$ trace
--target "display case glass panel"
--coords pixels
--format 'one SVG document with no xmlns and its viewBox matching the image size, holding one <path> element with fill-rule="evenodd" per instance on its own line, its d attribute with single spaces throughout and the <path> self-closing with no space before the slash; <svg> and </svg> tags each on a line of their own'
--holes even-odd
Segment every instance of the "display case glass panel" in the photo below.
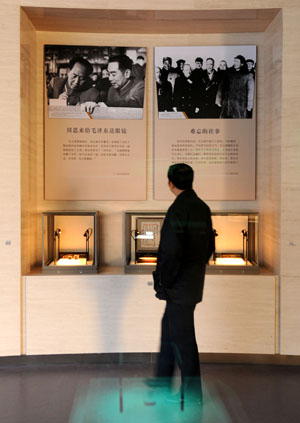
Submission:
<svg viewBox="0 0 300 423">
<path fill-rule="evenodd" d="M 160 233 L 163 222 L 165 216 L 165 212 L 155 211 L 156 212 L 146 211 L 131 211 L 133 212 L 127 211 L 125 214 L 125 271 L 128 273 L 149 273 L 155 269 L 157 258 L 157 253 L 160 240 Z"/>
<path fill-rule="evenodd" d="M 258 272 L 259 261 L 258 258 L 258 214 L 245 212 L 212 212 L 212 222 L 215 239 L 215 252 L 210 259 L 207 268 L 207 273 L 222 273 L 225 271 L 240 273 L 254 273 Z"/>
<path fill-rule="evenodd" d="M 59 273 L 96 273 L 98 265 L 97 238 L 97 212 L 44 212 L 42 215 L 43 237 L 43 259 L 42 268 L 44 272 Z"/>
<path fill-rule="evenodd" d="M 215 238 L 216 251 L 211 257 L 206 268 L 206 273 L 257 273 L 259 268 L 258 253 L 258 213 L 248 212 L 212 212 L 212 222 Z M 166 212 L 160 211 L 155 212 L 147 211 L 129 211 L 125 213 L 125 271 L 128 273 L 149 273 L 156 268 L 157 254 L 160 238 L 160 232 Z"/>
<path fill-rule="evenodd" d="M 258 213 L 248 212 L 212 212 L 212 222 L 215 239 L 216 250 L 209 260 L 206 271 L 208 273 L 257 273 L 259 268 L 258 251 Z M 155 269 L 157 258 L 157 254 L 160 238 L 160 232 L 166 212 L 160 211 L 155 212 L 147 211 L 129 211 L 125 213 L 125 271 L 128 273 L 149 273 Z"/>
</svg>

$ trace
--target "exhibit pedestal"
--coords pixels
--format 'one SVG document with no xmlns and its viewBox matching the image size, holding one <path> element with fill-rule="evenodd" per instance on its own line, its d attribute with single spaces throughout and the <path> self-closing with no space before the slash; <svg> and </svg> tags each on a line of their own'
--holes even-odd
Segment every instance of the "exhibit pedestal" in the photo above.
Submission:
<svg viewBox="0 0 300 423">
<path fill-rule="evenodd" d="M 113 353 L 157 352 L 159 348 L 160 324 L 165 302 L 154 298 L 152 275 L 125 275 L 122 268 L 103 268 L 98 275 L 46 275 L 36 271 L 23 277 L 24 293 L 24 353 L 29 355 L 42 354 Z M 265 271 L 255 275 L 206 275 L 203 302 L 197 305 L 195 315 L 196 334 L 199 352 L 214 353 L 271 354 L 277 353 L 277 276 Z"/>
</svg>

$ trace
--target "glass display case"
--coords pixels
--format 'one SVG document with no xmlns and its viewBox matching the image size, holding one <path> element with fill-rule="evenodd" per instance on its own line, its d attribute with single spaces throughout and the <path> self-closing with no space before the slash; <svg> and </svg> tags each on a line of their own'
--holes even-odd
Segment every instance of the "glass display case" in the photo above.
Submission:
<svg viewBox="0 0 300 423">
<path fill-rule="evenodd" d="M 212 212 L 212 222 L 215 239 L 216 250 L 209 260 L 206 271 L 208 273 L 258 273 L 259 268 L 258 251 L 258 213 L 250 212 Z M 160 238 L 160 232 L 166 212 L 160 211 L 127 211 L 125 214 L 125 273 L 150 273 L 155 269 L 157 258 L 157 254 Z"/>
<path fill-rule="evenodd" d="M 157 258 L 157 252 L 160 240 L 160 233 L 163 222 L 166 213 L 162 211 L 127 211 L 125 214 L 125 273 L 150 273 L 155 269 Z"/>
<path fill-rule="evenodd" d="M 257 273 L 259 268 L 258 251 L 258 213 L 246 212 L 212 212 L 212 222 L 215 239 L 215 252 L 210 259 L 207 268 L 207 273 L 222 273 L 226 272 L 235 273 Z"/>
<path fill-rule="evenodd" d="M 59 211 L 42 213 L 43 249 L 42 268 L 43 272 L 56 273 L 96 273 L 98 266 L 97 233 L 97 212 L 92 211 L 88 212 Z"/>
</svg>

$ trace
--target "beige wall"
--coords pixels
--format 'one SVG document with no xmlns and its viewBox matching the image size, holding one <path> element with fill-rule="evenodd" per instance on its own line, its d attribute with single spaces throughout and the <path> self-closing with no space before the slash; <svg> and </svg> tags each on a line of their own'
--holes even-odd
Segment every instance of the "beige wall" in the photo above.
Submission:
<svg viewBox="0 0 300 423">
<path fill-rule="evenodd" d="M 282 98 L 282 88 L 281 84 L 282 76 L 282 13 L 279 13 L 272 23 L 270 24 L 265 33 L 264 46 L 264 79 L 263 118 L 264 122 L 263 159 L 263 170 L 262 174 L 258 174 L 258 179 L 263 179 L 263 197 L 261 205 L 260 221 L 261 225 L 260 229 L 261 237 L 261 246 L 264 253 L 263 260 L 265 265 L 271 268 L 279 275 L 280 269 L 280 233 L 281 179 L 281 144 L 282 106 L 281 102 Z"/>
<path fill-rule="evenodd" d="M 36 34 L 30 28 L 30 23 L 23 22 L 27 29 L 22 35 L 22 56 L 31 66 L 31 75 L 27 79 L 22 70 L 22 99 L 20 94 L 20 6 L 81 8 L 83 3 L 78 0 L 52 1 L 48 0 L 2 0 L 0 7 L 1 31 L 0 80 L 1 93 L 0 102 L 1 148 L 0 165 L 0 254 L 1 258 L 0 279 L 0 331 L 2 335 L 0 346 L 0 355 L 19 354 L 21 350 L 20 297 L 21 253 L 24 273 L 28 270 L 30 264 L 40 260 L 40 211 L 47 209 L 99 209 L 103 215 L 103 237 L 102 244 L 106 246 L 102 254 L 102 261 L 112 264 L 119 264 L 122 256 L 122 245 L 109 241 L 107 227 L 115 228 L 111 239 L 117 239 L 122 231 L 121 212 L 126 209 L 166 209 L 169 202 L 153 202 L 152 197 L 152 145 L 151 106 L 149 106 L 147 184 L 148 198 L 147 202 L 85 202 L 67 203 L 43 202 L 42 197 L 42 102 L 39 94 L 41 86 L 41 67 L 34 64 L 41 59 L 41 42 L 57 40 L 58 34 L 40 32 Z M 245 42 L 259 44 L 258 125 L 257 129 L 258 149 L 258 199 L 254 202 L 235 203 L 221 202 L 211 202 L 210 207 L 215 210 L 236 209 L 256 209 L 262 213 L 262 227 L 266 226 L 266 235 L 262 243 L 266 263 L 277 270 L 281 269 L 281 341 L 282 353 L 300 354 L 300 313 L 297 306 L 300 300 L 299 265 L 300 248 L 298 240 L 299 236 L 300 203 L 299 192 L 300 181 L 299 162 L 300 155 L 298 118 L 300 89 L 299 72 L 293 72 L 299 63 L 298 49 L 300 12 L 299 0 L 253 0 L 250 6 L 248 1 L 238 0 L 227 1 L 205 0 L 167 1 L 126 0 L 120 1 L 86 0 L 85 8 L 122 9 L 199 10 L 206 9 L 282 8 L 283 42 L 282 115 L 280 109 L 280 96 L 273 84 L 264 90 L 266 79 L 263 75 L 267 67 L 273 75 L 275 87 L 280 85 L 280 65 L 276 61 L 277 41 L 280 37 L 280 24 L 279 20 L 265 34 L 221 35 L 212 34 L 200 35 L 143 36 L 144 44 L 148 46 L 150 64 L 152 54 L 151 47 L 157 43 L 168 44 L 208 44 Z M 79 40 L 96 40 L 100 44 L 114 40 L 113 44 L 121 40 L 136 44 L 137 36 L 129 36 L 125 40 L 122 36 L 86 34 L 72 36 L 72 44 Z M 272 120 L 268 120 L 265 108 L 268 93 L 275 97 Z M 20 110 L 21 100 L 27 109 L 22 108 L 22 151 L 20 139 Z M 152 74 L 148 68 L 148 94 L 152 96 Z M 275 61 L 269 61 L 267 43 L 271 46 Z M 37 101 L 35 101 L 34 73 L 37 72 Z M 71 35 L 62 34 L 65 44 Z M 37 37 L 37 58 L 35 58 L 35 37 Z M 268 130 L 277 127 L 273 137 Z M 279 72 L 273 69 L 274 64 L 279 66 Z M 26 91 L 30 91 L 31 97 L 26 97 Z M 21 180 L 21 157 L 22 161 L 22 185 Z M 282 127 L 282 137 L 278 135 Z M 21 221 L 22 225 L 22 245 L 21 240 Z"/>
<path fill-rule="evenodd" d="M 300 63 L 299 46 L 300 28 L 299 24 L 300 10 L 288 8 L 283 10 L 283 68 L 282 91 L 282 133 L 281 156 L 282 167 L 281 186 L 281 253 L 280 257 L 281 269 L 281 350 L 283 354 L 291 353 L 300 355 L 300 313 L 299 309 L 300 295 L 300 206 L 300 128 L 299 121 L 300 99 L 300 75 L 298 70 Z M 291 72 L 291 63 L 293 68 Z"/>
</svg>

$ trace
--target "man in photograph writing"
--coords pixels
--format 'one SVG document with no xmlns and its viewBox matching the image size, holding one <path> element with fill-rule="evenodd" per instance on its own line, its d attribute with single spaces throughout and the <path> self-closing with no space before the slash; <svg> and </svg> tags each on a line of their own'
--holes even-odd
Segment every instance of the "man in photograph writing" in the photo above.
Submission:
<svg viewBox="0 0 300 423">
<path fill-rule="evenodd" d="M 88 102 L 82 105 L 82 111 L 93 113 L 96 107 L 120 107 L 143 108 L 144 96 L 144 80 L 136 80 L 132 75 L 132 71 L 133 61 L 126 55 L 119 55 L 110 57 L 107 68 L 111 85 L 108 91 L 106 104 L 100 103 Z"/>
<path fill-rule="evenodd" d="M 206 264 L 214 250 L 214 238 L 212 230 L 211 213 L 209 208 L 196 194 L 192 187 L 194 172 L 188 164 L 181 163 L 170 166 L 168 173 L 168 184 L 171 192 L 177 197 L 168 210 L 163 224 L 158 252 L 157 267 L 153 274 L 156 297 L 167 302 L 162 320 L 161 333 L 161 344 L 155 378 L 145 380 L 148 386 L 155 388 L 153 392 L 163 389 L 171 401 L 182 401 L 202 403 L 202 393 L 199 358 L 194 326 L 194 312 L 196 304 L 202 301 Z M 174 396 L 169 394 L 176 362 L 180 369 L 182 382 L 180 393 Z"/>
<path fill-rule="evenodd" d="M 65 78 L 59 77 L 55 77 L 50 80 L 47 90 L 49 99 L 59 99 L 66 102 L 67 105 L 74 105 L 81 104 L 88 101 L 97 102 L 100 100 L 99 91 L 93 86 L 93 82 L 90 76 L 93 71 L 92 65 L 85 59 L 81 57 L 74 57 L 68 64 L 69 72 Z"/>
</svg>

